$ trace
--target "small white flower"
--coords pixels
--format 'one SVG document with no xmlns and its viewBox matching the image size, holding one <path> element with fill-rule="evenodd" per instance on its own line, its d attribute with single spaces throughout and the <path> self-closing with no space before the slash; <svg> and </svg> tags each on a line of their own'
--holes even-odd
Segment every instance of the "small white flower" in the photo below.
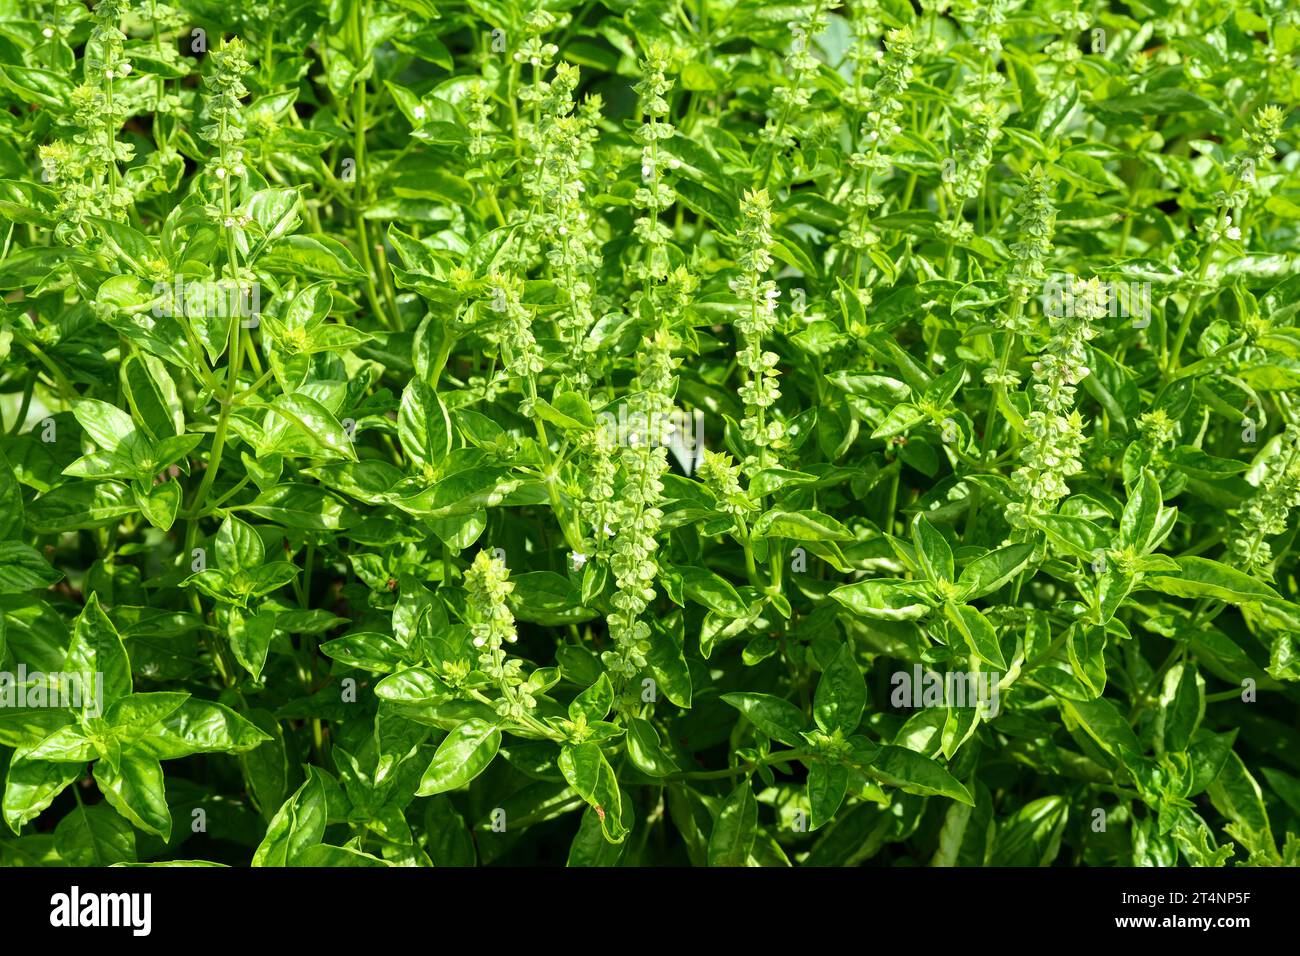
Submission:
<svg viewBox="0 0 1300 956">
<path fill-rule="evenodd" d="M 131 73 L 132 69 L 132 65 L 128 62 L 124 62 L 120 68 L 121 75 L 125 77 Z"/>
<path fill-rule="evenodd" d="M 1231 226 L 1226 230 L 1226 234 L 1229 239 L 1236 240 L 1241 240 L 1241 232 L 1239 227 Z"/>
<path fill-rule="evenodd" d="M 50 27 L 45 27 L 42 31 L 42 36 L 47 39 L 52 38 L 54 34 L 54 30 Z"/>
<path fill-rule="evenodd" d="M 105 71 L 106 78 L 111 80 L 116 76 L 113 70 L 110 69 Z"/>
<path fill-rule="evenodd" d="M 415 118 L 420 120 L 424 120 L 426 116 L 426 107 L 421 103 L 420 105 L 415 106 L 412 112 Z"/>
<path fill-rule="evenodd" d="M 603 530 L 607 537 L 612 537 L 615 533 L 608 523 L 605 523 Z"/>
<path fill-rule="evenodd" d="M 472 642 L 475 647 L 481 647 L 485 645 L 486 639 L 482 637 L 475 637 Z"/>
<path fill-rule="evenodd" d="M 588 560 L 588 556 L 580 552 L 571 552 L 571 559 L 574 569 L 578 570 L 585 566 Z"/>
<path fill-rule="evenodd" d="M 218 179 L 224 179 L 226 176 L 226 170 L 222 167 L 216 167 L 215 174 Z"/>
<path fill-rule="evenodd" d="M 238 176 L 242 176 L 245 171 L 245 167 L 241 164 L 235 166 L 233 171 L 234 175 Z"/>
</svg>

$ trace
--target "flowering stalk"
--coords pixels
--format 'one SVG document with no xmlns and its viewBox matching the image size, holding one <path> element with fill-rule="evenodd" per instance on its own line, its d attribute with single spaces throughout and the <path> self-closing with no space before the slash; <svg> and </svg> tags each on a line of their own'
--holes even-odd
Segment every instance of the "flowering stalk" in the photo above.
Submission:
<svg viewBox="0 0 1300 956">
<path fill-rule="evenodd" d="M 473 646 L 479 650 L 479 668 L 499 687 L 502 697 L 495 707 L 501 716 L 522 722 L 527 720 L 536 703 L 525 684 L 522 674 L 522 661 L 508 656 L 504 645 L 517 643 L 515 620 L 505 601 L 514 588 L 509 579 L 509 571 L 504 563 L 484 550 L 479 552 L 464 576 Z"/>
<path fill-rule="evenodd" d="M 117 164 L 119 159 L 129 161 L 133 152 L 129 146 L 120 151 L 115 136 L 128 115 L 114 100 L 114 80 L 130 75 L 133 65 L 126 59 L 124 45 L 127 36 L 120 29 L 121 20 L 130 10 L 130 0 L 99 0 L 94 9 L 93 19 L 95 24 L 87 44 L 86 70 L 88 74 L 97 74 L 102 83 L 104 99 L 101 131 L 104 138 L 101 159 L 108 172 L 109 181 L 108 208 L 113 215 L 117 215 L 118 209 L 130 204 L 130 197 L 121 188 L 121 175 Z"/>
<path fill-rule="evenodd" d="M 1001 135 L 1001 117 L 998 107 L 984 99 L 976 99 L 964 105 L 957 139 L 953 147 L 951 173 L 944 178 L 951 201 L 950 218 L 940 220 L 939 231 L 949 239 L 947 260 L 950 264 L 953 243 L 967 241 L 974 235 L 974 228 L 962 217 L 966 202 L 977 199 L 983 189 L 987 174 L 992 162 L 992 148 Z"/>
<path fill-rule="evenodd" d="M 241 80 L 250 70 L 242 42 L 236 36 L 211 53 L 214 69 L 204 82 L 210 93 L 206 106 L 210 122 L 200 130 L 199 136 L 218 147 L 219 157 L 211 172 L 221 186 L 220 207 L 208 204 L 205 208 L 210 218 L 216 221 L 224 234 L 228 275 L 238 288 L 242 283 L 234 233 L 247 220 L 234 214 L 231 193 L 231 179 L 245 176 L 242 145 L 243 139 L 241 98 L 248 93 Z M 206 471 L 191 503 L 190 512 L 197 515 L 205 500 L 219 469 L 244 352 L 240 310 L 234 309 L 229 319 L 227 365 L 224 395 Z"/>
<path fill-rule="evenodd" d="M 590 533 L 584 540 L 583 549 L 575 553 L 572 559 L 578 571 L 589 558 L 604 557 L 605 543 L 613 533 L 615 487 L 618 471 L 616 458 L 617 448 L 615 437 L 608 428 L 598 427 L 581 433 L 579 444 L 583 473 L 585 477 L 583 490 L 578 505 L 579 518 Z"/>
<path fill-rule="evenodd" d="M 642 146 L 641 167 L 642 184 L 635 193 L 633 203 L 645 212 L 635 222 L 635 234 L 640 239 L 645 259 L 635 267 L 644 282 L 644 294 L 649 295 L 650 283 L 663 278 L 668 272 L 667 244 L 672 237 L 672 230 L 659 220 L 662 214 L 676 200 L 673 190 L 661 180 L 659 141 L 673 138 L 675 126 L 664 118 L 670 113 L 667 97 L 673 84 L 665 75 L 668 65 L 668 48 L 655 42 L 640 63 L 642 78 L 634 87 L 639 96 L 644 122 L 633 135 Z"/>
<path fill-rule="evenodd" d="M 526 98 L 534 107 L 534 122 L 529 134 L 534 174 L 523 178 L 523 190 L 532 201 L 525 232 L 531 241 L 541 243 L 546 261 L 567 304 L 557 321 L 560 340 L 567 342 L 575 381 L 581 386 L 587 379 L 583 358 L 583 339 L 594 320 L 591 279 L 600 262 L 594 235 L 588 225 L 588 215 L 582 199 L 586 189 L 582 166 L 582 156 L 593 136 L 601 98 L 592 96 L 578 109 L 573 98 L 579 79 L 579 69 L 563 62 L 557 65 L 551 82 L 541 80 L 541 68 L 535 68 L 535 81 Z"/>
<path fill-rule="evenodd" d="M 1056 210 L 1052 200 L 1053 184 L 1050 176 L 1037 164 L 1028 175 L 1017 201 L 1017 239 L 1011 246 L 1012 261 L 1007 283 L 1010 294 L 1010 306 L 1003 323 L 1004 329 L 997 367 L 984 372 L 984 381 L 993 386 L 994 391 L 986 416 L 983 437 L 983 450 L 986 455 L 993 446 L 993 427 L 998 409 L 1002 409 L 1010 422 L 1019 425 L 1019 417 L 1006 401 L 1007 390 L 1019 384 L 1019 378 L 1009 367 L 1017 337 L 1027 331 L 1022 321 L 1024 307 L 1033 289 L 1040 288 L 1046 276 L 1045 262 L 1051 253 Z"/>
<path fill-rule="evenodd" d="M 532 315 L 522 302 L 523 281 L 512 275 L 497 272 L 489 280 L 490 308 L 500 316 L 490 338 L 500 344 L 503 361 L 509 374 L 519 379 L 525 396 L 518 411 L 533 421 L 545 472 L 543 479 L 555 514 L 571 551 L 579 551 L 580 536 L 574 524 L 573 515 L 563 508 L 559 495 L 558 477 L 544 422 L 535 409 L 538 398 L 537 376 L 546 368 L 532 328 Z"/>
<path fill-rule="evenodd" d="M 1216 212 L 1213 219 L 1200 229 L 1204 243 L 1195 290 L 1184 313 L 1171 348 L 1163 357 L 1163 364 L 1171 373 L 1180 367 L 1182 348 L 1204 297 L 1205 280 L 1216 249 L 1224 238 L 1239 242 L 1243 234 L 1241 226 L 1233 224 L 1233 210 L 1237 212 L 1239 223 L 1244 221 L 1245 209 L 1253 192 L 1257 190 L 1257 169 L 1274 155 L 1273 143 L 1280 137 L 1284 114 L 1275 105 L 1259 109 L 1254 118 L 1254 128 L 1246 131 L 1247 150 L 1231 162 L 1230 168 L 1234 176 L 1234 185 L 1230 191 L 1222 191 L 1215 195 Z"/>
<path fill-rule="evenodd" d="M 730 288 L 745 303 L 735 322 L 741 345 L 737 358 L 745 379 L 739 390 L 745 411 L 741 424 L 742 438 L 758 452 L 746 456 L 742 466 L 748 474 L 769 466 L 785 445 L 784 425 L 777 419 L 768 420 L 768 411 L 781 396 L 777 383 L 779 355 L 763 350 L 763 339 L 774 331 L 777 323 L 776 307 L 779 292 L 774 281 L 764 278 L 772 265 L 771 204 L 766 190 L 745 191 L 741 204 L 742 225 L 737 236 L 739 276 L 729 281 Z"/>
<path fill-rule="evenodd" d="M 130 74 L 133 68 L 124 51 L 125 35 L 118 26 L 130 7 L 128 0 L 102 0 L 94 6 L 92 31 L 87 41 L 83 82 L 74 89 L 70 98 L 73 131 L 69 141 L 59 140 L 38 148 L 45 181 L 57 187 L 55 237 L 62 242 L 77 242 L 86 238 L 85 220 L 92 216 L 121 219 L 132 198 L 130 192 L 122 187 L 118 164 L 130 161 L 134 156 L 134 147 L 116 138 L 127 116 L 122 100 L 114 97 L 114 81 Z M 49 40 L 67 33 L 62 10 L 58 10 L 43 31 Z"/>
<path fill-rule="evenodd" d="M 777 156 L 795 144 L 795 139 L 786 131 L 792 117 L 805 114 L 813 92 L 809 79 L 818 70 L 818 62 L 810 50 L 812 40 L 827 28 L 826 8 L 836 8 L 839 3 L 816 0 L 806 20 L 802 23 L 792 22 L 789 26 L 794 37 L 786 62 L 789 73 L 789 84 L 775 87 L 772 92 L 772 97 L 779 110 L 776 120 L 769 119 L 760 135 L 768 152 L 760 187 L 765 189 L 769 184 Z"/>
<path fill-rule="evenodd" d="M 847 159 L 851 170 L 840 192 L 844 193 L 856 178 L 862 178 L 861 186 L 848 192 L 844 197 L 849 223 L 840 234 L 839 243 L 854 254 L 854 288 L 859 287 L 862 255 L 881 240 L 878 233 L 870 227 L 869 220 L 873 209 L 884 202 L 884 196 L 873 192 L 875 175 L 889 170 L 889 161 L 881 152 L 901 129 L 898 122 L 904 107 L 901 97 L 913 75 L 912 64 L 919 53 L 909 29 L 890 30 L 886 38 L 885 51 L 875 51 L 875 58 L 880 67 L 881 75 L 866 96 L 865 121 L 862 125 L 860 135 L 869 145 L 869 152 L 856 151 Z M 859 34 L 857 43 L 865 39 Z"/>
<path fill-rule="evenodd" d="M 1258 491 L 1237 512 L 1238 527 L 1229 542 L 1228 549 L 1237 567 L 1248 573 L 1259 570 L 1271 579 L 1272 551 L 1266 538 L 1289 531 L 1288 520 L 1291 510 L 1300 505 L 1300 427 L 1290 423 L 1286 428 L 1279 453 L 1270 460 Z"/>
<path fill-rule="evenodd" d="M 655 596 L 654 583 L 658 571 L 656 539 L 663 515 L 658 506 L 663 488 L 662 477 L 668 471 L 667 450 L 659 429 L 665 428 L 671 412 L 674 383 L 673 340 L 670 331 L 660 327 L 640 357 L 632 417 L 639 430 L 630 435 L 620 457 L 624 477 L 613 515 L 616 532 L 611 563 L 617 587 L 607 621 L 615 647 L 601 656 L 611 674 L 630 680 L 645 666 L 650 647 L 650 628 L 640 617 Z"/>
<path fill-rule="evenodd" d="M 699 479 L 715 498 L 721 511 L 731 516 L 736 526 L 732 537 L 743 549 L 748 579 L 753 586 L 760 589 L 764 587 L 756 568 L 746 519 L 759 509 L 740 484 L 741 467 L 733 464 L 730 455 L 705 450 L 697 472 Z"/>
<path fill-rule="evenodd" d="M 1073 408 L 1075 387 L 1091 372 L 1086 363 L 1086 344 L 1096 334 L 1091 322 L 1107 314 L 1107 292 L 1095 278 L 1086 282 L 1078 279 L 1073 286 L 1073 308 L 1060 310 L 1065 314 L 1052 318 L 1050 342 L 1033 364 L 1033 409 L 1025 421 L 1026 442 L 1020 453 L 1022 464 L 1012 475 L 1011 484 L 1021 499 L 1008 505 L 1007 516 L 1013 527 L 1026 528 L 1026 517 L 1054 512 L 1058 502 L 1070 493 L 1065 479 L 1082 471 L 1080 453 L 1084 441 L 1082 416 Z"/>
</svg>

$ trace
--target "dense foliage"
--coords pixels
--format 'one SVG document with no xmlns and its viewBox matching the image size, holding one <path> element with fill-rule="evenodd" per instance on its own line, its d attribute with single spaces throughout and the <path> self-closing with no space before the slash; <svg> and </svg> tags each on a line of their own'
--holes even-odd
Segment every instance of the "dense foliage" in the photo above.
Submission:
<svg viewBox="0 0 1300 956">
<path fill-rule="evenodd" d="M 1286 0 L 880 0 L 778 4 L 749 0 L 172 0 L 0 0 L 0 756 L 6 865 L 187 861 L 237 864 L 1204 865 L 1300 863 L 1300 617 L 1293 509 L 1300 504 L 1300 179 L 1292 146 L 1300 15 Z"/>
</svg>

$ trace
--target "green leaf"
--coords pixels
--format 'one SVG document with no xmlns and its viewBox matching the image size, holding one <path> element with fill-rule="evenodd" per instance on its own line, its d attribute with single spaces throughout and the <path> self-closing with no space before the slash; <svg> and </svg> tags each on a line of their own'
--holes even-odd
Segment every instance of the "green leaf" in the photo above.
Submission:
<svg viewBox="0 0 1300 956">
<path fill-rule="evenodd" d="M 248 571 L 260 566 L 264 560 L 264 547 L 261 537 L 252 526 L 233 515 L 228 515 L 223 521 L 217 532 L 214 543 L 218 568 L 232 572 L 241 570 Z"/>
<path fill-rule="evenodd" d="M 279 453 L 287 455 L 303 454 L 316 458 L 357 460 L 352 440 L 332 412 L 310 395 L 296 392 L 279 396 L 269 405 L 262 440 L 263 454 Z"/>
<path fill-rule="evenodd" d="M 834 518 L 814 510 L 791 512 L 774 510 L 765 513 L 755 522 L 751 532 L 754 537 L 783 538 L 799 541 L 848 541 L 854 538 L 851 531 Z"/>
<path fill-rule="evenodd" d="M 107 760 L 99 760 L 94 765 L 94 776 L 101 792 L 109 804 L 136 827 L 160 837 L 165 841 L 170 840 L 172 821 L 165 793 L 162 767 L 157 759 L 147 754 L 129 750 L 123 752 L 116 767 Z"/>
<path fill-rule="evenodd" d="M 1061 796 L 1048 796 L 1031 801 L 999 824 L 993 855 L 993 865 L 1049 867 L 1057 857 L 1068 818 L 1069 803 Z"/>
<path fill-rule="evenodd" d="M 847 737 L 858 727 L 866 701 L 866 686 L 853 654 L 851 645 L 845 642 L 831 659 L 820 677 L 815 691 L 813 711 L 816 723 L 825 733 L 832 733 L 837 730 Z"/>
<path fill-rule="evenodd" d="M 1123 761 L 1128 754 L 1139 755 L 1144 751 L 1130 725 L 1121 715 L 1112 702 L 1104 698 L 1088 701 L 1060 700 L 1061 706 L 1086 732 L 1102 750 Z"/>
<path fill-rule="evenodd" d="M 1163 501 L 1160 487 L 1153 474 L 1148 470 L 1144 470 L 1132 490 L 1121 519 L 1119 543 L 1121 547 L 1130 547 L 1142 552 L 1156 525 L 1156 521 Z"/>
<path fill-rule="evenodd" d="M 1232 832 L 1244 842 L 1249 849 L 1275 859 L 1277 854 L 1268 814 L 1260 787 L 1236 752 L 1229 752 L 1225 763 L 1207 792 L 1215 808 L 1234 823 Z"/>
<path fill-rule="evenodd" d="M 968 805 L 974 806 L 974 802 L 968 790 L 941 765 L 928 757 L 906 748 L 892 745 L 883 745 L 871 765 L 871 773 L 887 785 L 897 787 L 909 793 L 944 796 Z"/>
<path fill-rule="evenodd" d="M 0 541 L 0 594 L 8 594 L 46 588 L 62 579 L 63 573 L 51 567 L 36 549 L 17 541 Z"/>
<path fill-rule="evenodd" d="M 426 849 L 435 866 L 444 867 L 467 867 L 475 865 L 477 857 L 472 836 L 450 798 L 443 796 L 436 796 L 427 800 L 426 821 Z"/>
<path fill-rule="evenodd" d="M 947 604 L 945 608 L 945 614 L 965 640 L 972 653 L 982 661 L 1001 671 L 1005 671 L 1007 667 L 997 632 L 980 611 L 968 605 L 960 604 Z"/>
<path fill-rule="evenodd" d="M 399 668 L 403 661 L 406 649 L 391 636 L 374 632 L 358 632 L 328 641 L 320 645 L 321 653 L 344 664 L 386 675 Z"/>
<path fill-rule="evenodd" d="M 754 845 L 757 828 L 757 805 L 750 782 L 744 779 L 732 792 L 718 810 L 708 844 L 707 858 L 709 867 L 738 867 L 747 866 L 751 849 Z"/>
<path fill-rule="evenodd" d="M 914 620 L 929 614 L 929 605 L 919 600 L 913 591 L 899 586 L 904 583 L 890 578 L 860 581 L 836 588 L 829 593 L 831 597 L 859 616 L 888 621 Z"/>
<path fill-rule="evenodd" d="M 180 485 L 173 481 L 165 481 L 152 487 L 147 495 L 141 495 L 138 488 L 133 488 L 135 499 L 145 517 L 153 527 L 165 532 L 170 530 L 179 511 L 182 496 Z"/>
<path fill-rule="evenodd" d="M 298 483 L 276 485 L 263 491 L 254 502 L 243 509 L 266 520 L 299 530 L 338 531 L 353 524 L 354 515 L 343 503 L 316 486 Z"/>
<path fill-rule="evenodd" d="M 102 679 L 103 701 L 88 699 L 83 701 L 83 710 L 94 710 L 99 704 L 109 707 L 120 698 L 131 692 L 132 683 L 130 663 L 118 632 L 101 607 L 97 594 L 91 594 L 74 625 L 72 641 L 64 658 L 63 669 L 65 673 L 78 675 L 84 688 L 96 687 Z"/>
<path fill-rule="evenodd" d="M 24 516 L 24 507 L 21 488 L 15 476 L 13 466 L 0 448 L 0 540 L 16 536 L 23 526 Z"/>
<path fill-rule="evenodd" d="M 423 775 L 417 793 L 422 797 L 460 788 L 468 783 L 486 769 L 496 755 L 501 743 L 501 733 L 495 725 L 479 718 L 471 718 L 452 730 L 442 742 Z"/>
<path fill-rule="evenodd" d="M 36 759 L 29 759 L 17 752 L 9 762 L 2 807 L 6 823 L 16 835 L 26 823 L 34 819 L 53 802 L 58 795 L 84 773 L 85 763 L 59 763 Z"/>
<path fill-rule="evenodd" d="M 165 364 L 154 356 L 146 353 L 138 353 L 128 357 L 121 367 L 121 379 L 123 390 L 133 414 L 143 431 L 155 441 L 183 434 L 185 430 L 184 415 L 176 385 Z"/>
<path fill-rule="evenodd" d="M 722 615 L 732 618 L 740 618 L 746 613 L 747 605 L 730 583 L 718 575 L 705 569 L 691 566 L 677 568 L 681 576 L 685 595 L 692 600 Z"/>
<path fill-rule="evenodd" d="M 327 792 L 325 779 L 321 771 L 309 766 L 307 779 L 297 791 L 287 799 L 272 819 L 265 835 L 253 856 L 252 865 L 256 867 L 279 867 L 301 865 L 308 850 L 322 842 L 328 818 Z"/>
<path fill-rule="evenodd" d="M 237 609 L 231 609 L 225 616 L 227 626 L 226 630 L 231 650 L 239 664 L 256 680 L 260 679 L 276 629 L 276 614 L 263 609 L 250 616 Z M 297 569 L 289 564 L 289 579 L 296 575 Z M 272 566 L 263 566 L 273 571 Z"/>
<path fill-rule="evenodd" d="M 1159 720 L 1165 751 L 1178 752 L 1187 750 L 1205 712 L 1204 681 L 1200 677 L 1194 664 L 1183 662 L 1172 666 L 1165 676 L 1160 697 L 1161 713 Z"/>
<path fill-rule="evenodd" d="M 571 720 L 578 720 L 580 715 L 584 716 L 588 723 L 604 719 L 614 704 L 614 690 L 607 674 L 602 673 L 598 680 L 576 697 L 569 707 L 568 713 Z"/>
<path fill-rule="evenodd" d="M 1025 568 L 1034 550 L 1031 544 L 1019 543 L 990 551 L 971 561 L 964 567 L 957 581 L 962 602 L 969 602 L 997 591 Z"/>
<path fill-rule="evenodd" d="M 474 513 L 482 508 L 496 506 L 519 487 L 520 480 L 509 476 L 504 469 L 493 465 L 468 469 L 446 477 L 424 490 L 408 497 L 395 499 L 393 503 L 407 512 L 428 519 L 450 518 Z"/>
<path fill-rule="evenodd" d="M 452 430 L 447 410 L 441 399 L 421 380 L 413 379 L 403 392 L 398 420 L 398 435 L 403 453 L 419 465 L 439 469 L 450 449 Z"/>
<path fill-rule="evenodd" d="M 136 749 L 150 754 L 160 760 L 176 759 L 198 753 L 217 752 L 237 754 L 251 751 L 272 738 L 249 720 L 217 702 L 191 697 L 165 717 L 134 745 Z"/>
<path fill-rule="evenodd" d="M 87 805 L 78 804 L 58 823 L 54 835 L 60 858 L 64 865 L 78 867 L 105 867 L 123 863 L 135 862 L 137 858 L 135 831 L 129 822 L 105 804 Z"/>
<path fill-rule="evenodd" d="M 86 763 L 96 756 L 96 743 L 77 726 L 66 726 L 56 730 L 33 746 L 20 751 L 26 759 L 70 763 Z"/>
<path fill-rule="evenodd" d="M 1247 604 L 1282 600 L 1276 591 L 1247 574 L 1214 560 L 1198 557 L 1175 558 L 1180 570 L 1178 575 L 1155 574 L 1144 577 L 1143 584 L 1162 593 L 1185 598 L 1208 598 L 1232 604 Z"/>
<path fill-rule="evenodd" d="M 612 843 L 621 843 L 628 831 L 623 822 L 623 800 L 614 772 L 597 744 L 588 742 L 563 747 L 559 760 L 559 768 L 565 779 L 577 794 L 591 806 L 600 820 L 606 840 Z"/>
<path fill-rule="evenodd" d="M 803 747 L 802 731 L 807 727 L 807 719 L 797 707 L 788 701 L 768 694 L 735 692 L 721 695 L 721 699 L 741 712 L 752 724 L 769 737 L 793 747 Z"/>
<path fill-rule="evenodd" d="M 130 415 L 107 403 L 93 399 L 83 399 L 74 403 L 73 412 L 82 427 L 95 443 L 105 452 L 115 452 L 125 439 L 137 433 L 135 425 Z"/>
<path fill-rule="evenodd" d="M 326 235 L 291 235 L 281 239 L 263 255 L 259 263 L 262 268 L 345 282 L 360 279 L 364 274 L 354 255 L 338 240 Z"/>
<path fill-rule="evenodd" d="M 633 717 L 628 720 L 627 735 L 628 755 L 634 765 L 644 773 L 656 777 L 663 777 L 680 770 L 671 755 L 664 751 L 658 734 L 651 722 L 638 717 Z"/>
<path fill-rule="evenodd" d="M 841 764 L 824 761 L 813 762 L 809 767 L 806 788 L 811 811 L 810 818 L 810 828 L 815 831 L 831 820 L 843 801 L 847 790 L 849 774 L 848 769 Z"/>
<path fill-rule="evenodd" d="M 907 431 L 921 424 L 927 420 L 927 415 L 914 405 L 907 403 L 901 403 L 894 406 L 881 423 L 871 434 L 872 440 L 882 440 L 894 437 Z"/>
<path fill-rule="evenodd" d="M 135 693 L 120 699 L 109 708 L 105 718 L 113 734 L 125 742 L 133 742 L 137 738 L 149 732 L 158 724 L 177 711 L 189 698 L 189 693 L 169 692 Z"/>
<path fill-rule="evenodd" d="M 1091 693 L 1093 697 L 1100 697 L 1105 687 L 1107 678 L 1105 661 L 1106 633 L 1103 627 L 1077 624 L 1069 630 L 1067 641 L 1067 651 L 1073 673 Z"/>
<path fill-rule="evenodd" d="M 917 514 L 912 523 L 912 535 L 917 557 L 927 578 L 933 581 L 952 581 L 954 577 L 954 561 L 951 549 L 946 540 L 922 514 Z"/>
</svg>

